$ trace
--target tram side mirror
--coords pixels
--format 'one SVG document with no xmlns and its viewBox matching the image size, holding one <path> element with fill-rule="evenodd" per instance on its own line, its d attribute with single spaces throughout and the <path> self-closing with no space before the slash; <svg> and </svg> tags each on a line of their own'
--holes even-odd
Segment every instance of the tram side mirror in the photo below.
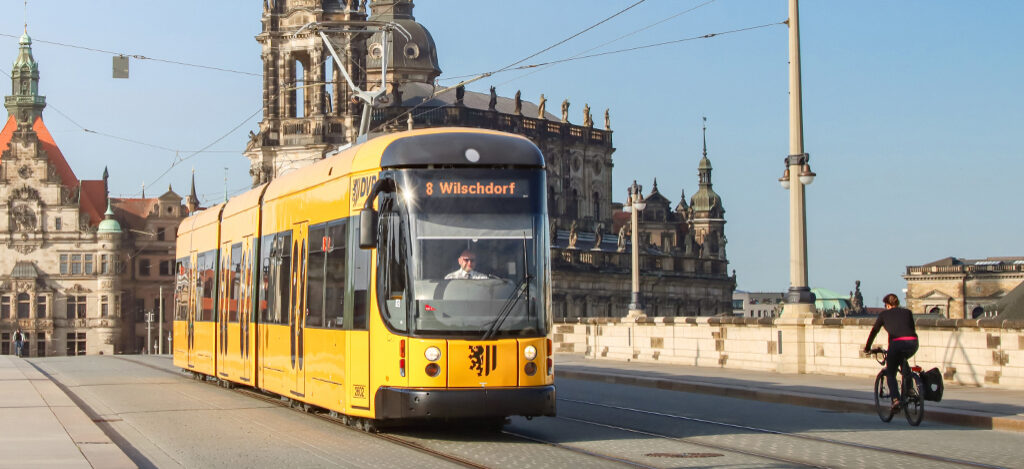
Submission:
<svg viewBox="0 0 1024 469">
<path fill-rule="evenodd" d="M 363 249 L 372 249 L 377 247 L 377 221 L 378 215 L 376 211 L 371 208 L 367 208 L 360 212 L 359 227 L 359 233 L 360 247 Z"/>
</svg>

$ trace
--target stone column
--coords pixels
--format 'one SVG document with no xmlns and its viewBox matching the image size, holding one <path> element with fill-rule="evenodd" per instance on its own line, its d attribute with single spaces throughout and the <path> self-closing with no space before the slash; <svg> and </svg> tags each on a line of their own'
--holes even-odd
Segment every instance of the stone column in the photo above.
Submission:
<svg viewBox="0 0 1024 469">
<path fill-rule="evenodd" d="M 310 51 L 310 72 L 308 75 L 310 79 L 309 83 L 313 83 L 312 87 L 306 88 L 311 98 L 311 115 L 323 115 L 325 111 L 324 100 L 324 95 L 326 87 L 324 83 L 325 79 L 325 72 L 324 55 L 322 47 L 317 47 Z"/>
</svg>

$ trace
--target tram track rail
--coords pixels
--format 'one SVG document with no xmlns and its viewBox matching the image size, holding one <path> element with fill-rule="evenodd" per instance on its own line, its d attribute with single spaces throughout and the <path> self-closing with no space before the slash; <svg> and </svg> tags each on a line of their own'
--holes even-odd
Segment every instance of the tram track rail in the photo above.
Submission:
<svg viewBox="0 0 1024 469">
<path fill-rule="evenodd" d="M 927 461 L 990 469 L 1003 468 L 1000 466 L 970 461 L 866 444 L 776 430 L 667 413 L 559 397 L 558 401 L 590 406 L 682 421 L 711 425 L 756 433 L 772 435 L 844 447 L 910 457 Z M 780 457 L 770 454 L 748 450 L 731 446 L 691 440 L 639 429 L 631 428 L 583 419 L 561 416 L 555 418 L 653 437 L 656 437 L 719 450 L 732 452 L 810 467 L 828 467 L 818 463 Z"/>
<path fill-rule="evenodd" d="M 463 458 L 442 453 L 414 442 L 390 435 L 365 430 L 351 426 L 342 418 L 336 414 L 315 412 L 312 407 L 295 404 L 298 402 L 285 397 L 267 394 L 253 388 L 195 373 L 191 373 L 193 378 L 200 376 L 204 377 L 201 381 L 207 384 L 216 385 L 257 400 L 298 411 L 316 418 L 336 424 L 348 431 L 353 431 L 392 443 L 464 467 L 478 469 L 486 469 L 490 466 L 481 465 Z M 182 373 L 190 373 L 186 370 L 176 371 L 148 363 L 123 357 L 114 357 L 128 362 L 177 376 L 182 376 Z"/>
<path fill-rule="evenodd" d="M 574 404 L 674 420 L 728 428 L 735 430 L 777 436 L 842 447 L 914 458 L 926 461 L 981 468 L 1002 468 L 1000 466 L 854 442 L 701 418 L 575 399 L 559 397 L 558 401 Z M 300 412 L 336 424 L 340 427 L 389 442 L 463 467 L 486 468 L 491 466 L 439 451 L 407 438 L 392 434 L 378 432 L 358 419 L 306 405 L 286 397 L 264 393 L 254 388 L 194 373 L 205 383 L 226 388 L 252 398 Z M 713 443 L 597 421 L 560 415 L 557 419 L 654 438 L 659 438 L 704 448 L 733 453 L 804 467 L 832 467 L 818 462 L 782 457 L 767 452 L 755 451 L 730 445 Z M 631 459 L 579 448 L 509 429 L 502 429 L 500 433 L 509 437 L 554 447 L 566 451 L 595 458 L 629 467 L 646 468 L 658 467 Z M 188 370 L 172 369 L 124 357 L 115 357 L 122 360 L 177 376 L 182 376 Z"/>
<path fill-rule="evenodd" d="M 367 425 L 358 423 L 366 419 L 348 418 L 335 412 L 318 409 L 283 396 L 264 393 L 254 388 L 191 372 L 193 378 L 198 379 L 207 384 L 216 385 L 252 398 L 281 407 L 285 407 L 337 425 L 349 431 L 353 431 L 392 443 L 466 468 L 488 468 L 492 467 L 471 460 L 439 451 L 407 438 L 387 433 L 379 433 Z M 547 441 L 512 431 L 502 429 L 500 433 L 509 437 L 550 446 L 566 451 L 632 467 L 646 469 L 655 469 L 656 467 L 628 459 L 581 449 L 555 442 Z M 128 362 L 181 377 L 188 370 L 170 369 L 124 357 L 114 357 Z"/>
</svg>

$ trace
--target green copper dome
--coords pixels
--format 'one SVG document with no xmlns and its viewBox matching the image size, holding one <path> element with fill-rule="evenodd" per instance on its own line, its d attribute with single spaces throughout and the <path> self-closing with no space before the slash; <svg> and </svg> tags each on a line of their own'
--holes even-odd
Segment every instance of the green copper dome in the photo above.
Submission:
<svg viewBox="0 0 1024 469">
<path fill-rule="evenodd" d="M 104 220 L 98 225 L 98 233 L 103 234 L 118 234 L 123 232 L 118 221 L 113 218 L 114 214 L 111 207 L 109 199 L 108 200 L 108 206 L 106 211 Z"/>
</svg>

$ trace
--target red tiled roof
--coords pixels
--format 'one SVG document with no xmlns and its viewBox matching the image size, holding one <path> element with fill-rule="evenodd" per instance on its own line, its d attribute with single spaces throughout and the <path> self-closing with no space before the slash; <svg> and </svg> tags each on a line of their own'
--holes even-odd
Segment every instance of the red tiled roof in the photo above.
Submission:
<svg viewBox="0 0 1024 469">
<path fill-rule="evenodd" d="M 45 151 L 52 165 L 61 179 L 63 185 L 69 189 L 73 189 L 77 186 L 79 181 L 63 156 L 60 150 L 43 122 L 42 117 L 37 117 L 33 126 L 33 130 L 37 133 L 40 150 Z"/>
<path fill-rule="evenodd" d="M 631 213 L 623 211 L 614 211 L 613 214 L 613 221 L 612 232 L 617 234 L 622 225 L 627 225 L 631 223 Z"/>
<path fill-rule="evenodd" d="M 145 226 L 145 220 L 159 201 L 157 198 L 111 198 L 111 204 L 116 215 L 127 225 L 125 228 L 133 228 L 143 230 Z"/>
<path fill-rule="evenodd" d="M 14 131 L 16 130 L 17 125 L 14 116 L 9 116 L 8 120 L 0 133 L 0 154 L 7 150 Z"/>
<path fill-rule="evenodd" d="M 89 215 L 89 221 L 91 226 L 96 226 L 103 220 L 106 209 L 106 189 L 102 180 L 82 180 L 81 185 L 80 208 L 82 213 Z"/>
</svg>

